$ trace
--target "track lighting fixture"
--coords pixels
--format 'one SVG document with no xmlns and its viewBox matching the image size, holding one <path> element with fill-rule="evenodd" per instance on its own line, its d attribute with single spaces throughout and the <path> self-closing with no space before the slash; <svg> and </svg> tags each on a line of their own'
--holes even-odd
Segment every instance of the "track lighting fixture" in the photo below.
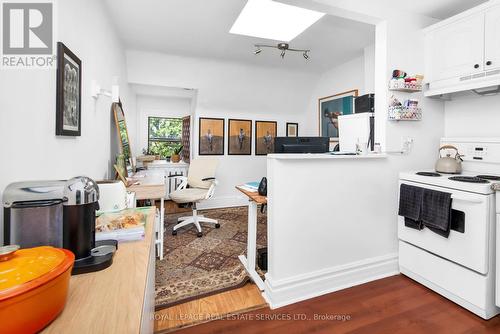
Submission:
<svg viewBox="0 0 500 334">
<path fill-rule="evenodd" d="M 307 54 L 311 51 L 307 49 L 296 49 L 290 48 L 288 43 L 280 43 L 275 46 L 276 45 L 255 44 L 256 49 L 254 52 L 255 55 L 261 53 L 263 48 L 275 48 L 282 51 L 280 55 L 282 59 L 284 58 L 287 51 L 302 52 L 303 54 L 304 59 L 309 60 L 309 54 Z"/>
</svg>

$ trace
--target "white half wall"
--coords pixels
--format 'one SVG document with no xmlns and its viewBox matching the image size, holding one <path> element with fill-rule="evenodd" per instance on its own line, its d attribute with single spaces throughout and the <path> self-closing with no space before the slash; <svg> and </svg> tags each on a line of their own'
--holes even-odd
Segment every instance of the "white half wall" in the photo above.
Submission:
<svg viewBox="0 0 500 334">
<path fill-rule="evenodd" d="M 302 129 L 310 121 L 305 113 L 312 90 L 317 79 L 316 75 L 297 71 L 287 71 L 278 69 L 224 61 L 186 57 L 156 53 L 150 53 L 132 50 L 127 52 L 127 57 L 129 80 L 131 84 L 170 87 L 196 88 L 197 94 L 194 109 L 192 144 L 192 154 L 195 159 L 198 155 L 198 133 L 199 117 L 225 118 L 226 134 L 229 118 L 278 121 L 278 135 L 285 135 L 285 122 L 299 122 L 299 135 L 304 135 L 306 131 Z M 224 156 L 218 156 L 220 162 L 217 174 L 220 183 L 212 200 L 204 204 L 205 207 L 228 206 L 246 204 L 245 200 L 234 187 L 248 181 L 259 181 L 266 173 L 266 158 L 254 155 L 255 151 L 252 144 L 252 156 L 227 156 L 227 137 L 226 139 Z"/>
<path fill-rule="evenodd" d="M 82 60 L 82 135 L 78 137 L 67 137 L 55 136 L 56 100 L 56 70 L 2 70 L 0 74 L 0 155 L 2 159 L 0 166 L 0 197 L 5 187 L 10 183 L 23 180 L 66 179 L 79 175 L 85 175 L 97 179 L 107 178 L 111 164 L 111 126 L 111 99 L 103 96 L 96 102 L 90 95 L 91 80 L 97 80 L 103 88 L 110 90 L 114 77 L 118 77 L 120 93 L 128 123 L 132 130 L 131 136 L 135 135 L 134 111 L 135 97 L 129 93 L 124 49 L 110 21 L 104 3 L 99 0 L 58 0 L 58 40 L 62 42 Z M 3 224 L 0 224 L 0 241 L 3 241 Z"/>
</svg>

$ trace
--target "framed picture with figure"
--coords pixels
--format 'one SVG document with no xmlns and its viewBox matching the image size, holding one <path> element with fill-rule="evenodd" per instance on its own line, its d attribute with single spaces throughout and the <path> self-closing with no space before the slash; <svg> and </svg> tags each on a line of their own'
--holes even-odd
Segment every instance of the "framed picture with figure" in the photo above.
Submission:
<svg viewBox="0 0 500 334">
<path fill-rule="evenodd" d="M 199 141 L 198 145 L 199 151 L 199 155 L 224 155 L 224 147 L 225 125 L 225 120 L 220 118 L 207 118 L 199 117 Z"/>
<path fill-rule="evenodd" d="M 289 137 L 298 137 L 298 123 L 286 123 L 286 136 Z"/>
<path fill-rule="evenodd" d="M 321 98 L 318 101 L 319 135 L 323 137 L 329 137 L 331 141 L 338 141 L 339 136 L 338 121 L 338 116 L 353 114 L 354 112 L 354 100 L 358 95 L 358 90 L 356 89 Z"/>
<path fill-rule="evenodd" d="M 277 121 L 255 121 L 255 155 L 266 155 L 270 153 L 274 153 L 274 141 L 277 134 Z"/>
<path fill-rule="evenodd" d="M 56 135 L 67 136 L 81 136 L 81 91 L 82 69 L 81 60 L 61 42 L 57 42 L 57 92 L 56 115 Z"/>
<path fill-rule="evenodd" d="M 228 140 L 228 155 L 251 155 L 252 139 L 252 120 L 232 119 L 228 119 L 228 131 L 229 135 Z"/>
</svg>

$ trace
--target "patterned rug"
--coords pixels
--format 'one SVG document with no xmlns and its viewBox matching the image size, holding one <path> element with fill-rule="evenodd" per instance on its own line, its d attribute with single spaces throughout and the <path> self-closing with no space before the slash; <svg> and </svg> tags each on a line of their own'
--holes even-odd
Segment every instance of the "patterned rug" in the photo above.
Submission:
<svg viewBox="0 0 500 334">
<path fill-rule="evenodd" d="M 203 236 L 199 239 L 196 235 L 196 230 L 193 225 L 179 229 L 175 237 L 171 233 L 178 217 L 188 215 L 191 213 L 173 214 L 166 214 L 166 221 L 164 243 L 164 260 L 156 260 L 156 310 L 168 307 L 202 297 L 240 287 L 246 283 L 249 279 L 245 270 L 238 258 L 239 255 L 246 254 L 247 226 L 247 207 L 238 207 L 209 210 L 200 210 L 199 214 L 218 220 L 221 226 L 219 230 L 207 224 L 202 224 Z M 257 248 L 267 247 L 267 233 L 266 216 L 259 211 L 257 229 Z"/>
</svg>

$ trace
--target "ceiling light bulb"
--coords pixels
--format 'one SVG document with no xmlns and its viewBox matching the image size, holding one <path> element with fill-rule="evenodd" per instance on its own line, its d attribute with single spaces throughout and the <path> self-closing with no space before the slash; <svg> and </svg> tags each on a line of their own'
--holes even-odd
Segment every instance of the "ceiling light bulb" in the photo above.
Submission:
<svg viewBox="0 0 500 334">
<path fill-rule="evenodd" d="M 309 57 L 306 51 L 305 53 L 304 51 L 303 56 L 307 61 L 309 58 Z"/>
<path fill-rule="evenodd" d="M 263 49 L 259 48 L 255 50 L 254 53 L 256 55 L 262 52 L 262 50 Z"/>
<path fill-rule="evenodd" d="M 285 54 L 285 53 L 284 49 L 281 53 L 281 58 L 284 58 Z"/>
</svg>

